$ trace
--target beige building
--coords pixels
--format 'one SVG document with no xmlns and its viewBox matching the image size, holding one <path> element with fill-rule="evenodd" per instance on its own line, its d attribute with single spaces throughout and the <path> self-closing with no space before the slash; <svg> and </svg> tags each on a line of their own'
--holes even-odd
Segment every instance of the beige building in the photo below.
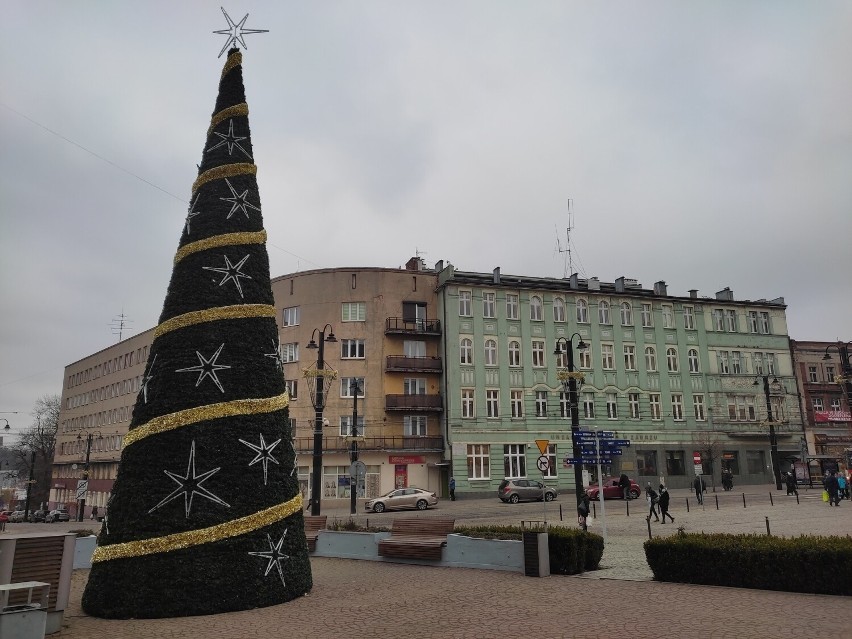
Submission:
<svg viewBox="0 0 852 639">
<path fill-rule="evenodd" d="M 320 331 L 324 334 L 323 355 L 325 367 L 336 371 L 336 378 L 327 378 L 323 416 L 322 499 L 350 499 L 350 451 L 355 440 L 366 472 L 357 494 L 369 498 L 402 486 L 415 486 L 444 494 L 446 482 L 445 427 L 442 396 L 443 364 L 439 354 L 441 323 L 436 316 L 437 272 L 427 269 L 421 260 L 413 257 L 403 269 L 365 268 L 324 269 L 290 274 L 272 280 L 272 289 L 279 315 L 280 359 L 291 397 L 290 408 L 299 477 L 306 498 L 311 495 L 311 474 L 316 413 L 312 399 L 317 361 Z M 123 438 L 127 431 L 137 395 L 144 386 L 147 355 L 154 336 L 152 329 L 66 366 L 50 503 L 67 505 L 72 514 L 77 512 L 77 495 L 88 451 L 89 479 L 86 495 L 86 517 L 94 504 L 103 512 L 116 474 Z M 356 437 L 351 437 L 354 401 L 353 382 L 358 384 Z"/>
</svg>

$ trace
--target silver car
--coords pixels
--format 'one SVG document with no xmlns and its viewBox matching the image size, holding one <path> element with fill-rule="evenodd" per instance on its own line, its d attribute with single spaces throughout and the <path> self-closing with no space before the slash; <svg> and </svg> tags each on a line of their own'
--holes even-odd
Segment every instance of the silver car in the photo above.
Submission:
<svg viewBox="0 0 852 639">
<path fill-rule="evenodd" d="M 425 510 L 430 506 L 435 506 L 438 502 L 437 494 L 418 488 L 411 487 L 396 489 L 380 497 L 369 500 L 365 503 L 365 510 L 380 513 L 386 510 L 401 509 L 412 509 Z"/>
<path fill-rule="evenodd" d="M 520 501 L 531 501 L 535 500 L 540 501 L 543 499 L 548 502 L 556 498 L 557 492 L 555 488 L 546 486 L 541 482 L 535 480 L 521 479 L 503 479 L 498 489 L 498 496 L 503 502 L 516 503 Z"/>
</svg>

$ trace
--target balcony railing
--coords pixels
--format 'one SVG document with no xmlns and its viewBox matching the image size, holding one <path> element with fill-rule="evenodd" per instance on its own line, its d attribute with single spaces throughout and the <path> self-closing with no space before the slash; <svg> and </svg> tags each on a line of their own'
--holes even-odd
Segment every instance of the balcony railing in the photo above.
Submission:
<svg viewBox="0 0 852 639">
<path fill-rule="evenodd" d="M 386 319 L 386 325 L 385 334 L 391 334 L 433 336 L 441 336 L 441 325 L 440 320 L 432 319 L 420 319 L 408 318 L 390 317 Z"/>
<path fill-rule="evenodd" d="M 410 437 L 406 436 L 397 436 L 395 437 L 369 437 L 359 438 L 358 447 L 359 451 L 381 451 L 396 452 L 419 451 L 431 451 L 438 452 L 443 451 L 443 438 L 439 436 Z M 334 436 L 323 436 L 323 452 L 346 452 L 350 450 L 351 442 L 344 437 Z M 313 453 L 313 437 L 298 437 L 293 440 L 297 453 Z"/>
<path fill-rule="evenodd" d="M 390 394 L 386 396 L 386 410 L 417 411 L 443 411 L 442 398 L 441 394 Z"/>
<path fill-rule="evenodd" d="M 418 357 L 396 356 L 387 356 L 386 363 L 386 370 L 390 372 L 415 372 L 438 373 L 442 373 L 442 360 L 438 357 Z"/>
</svg>

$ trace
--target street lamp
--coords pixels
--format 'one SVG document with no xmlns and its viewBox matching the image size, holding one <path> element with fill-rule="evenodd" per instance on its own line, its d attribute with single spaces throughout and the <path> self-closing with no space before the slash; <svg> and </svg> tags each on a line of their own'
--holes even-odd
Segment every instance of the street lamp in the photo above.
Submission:
<svg viewBox="0 0 852 639">
<path fill-rule="evenodd" d="M 832 359 L 828 351 L 832 348 L 837 349 L 841 360 L 841 367 L 842 375 L 833 380 L 845 387 L 848 408 L 852 411 L 852 365 L 850 365 L 849 346 L 852 346 L 852 341 L 844 343 L 839 341 L 835 344 L 832 344 L 826 347 L 823 360 L 830 360 Z"/>
<path fill-rule="evenodd" d="M 358 421 L 357 404 L 358 394 L 362 392 L 357 378 L 353 378 L 350 384 L 350 389 L 353 396 L 353 402 L 352 423 L 350 435 L 351 440 L 350 459 L 352 463 L 351 467 L 354 472 L 350 472 L 350 481 L 352 482 L 350 486 L 350 515 L 355 515 L 357 510 L 357 491 L 358 473 L 355 464 L 358 460 L 359 456 L 358 449 Z"/>
<path fill-rule="evenodd" d="M 82 480 L 78 481 L 77 493 L 82 495 L 78 501 L 78 509 L 76 521 L 83 522 L 84 511 L 86 503 L 85 495 L 88 489 L 89 468 L 91 448 L 94 434 L 96 435 L 99 442 L 102 440 L 102 435 L 98 430 L 93 433 L 87 433 L 86 438 L 86 449 L 83 476 Z M 82 436 L 78 434 L 76 440 L 82 441 Z"/>
<path fill-rule="evenodd" d="M 557 338 L 554 354 L 558 357 L 564 353 L 567 357 L 567 371 L 560 371 L 560 378 L 569 395 L 569 406 L 571 421 L 571 429 L 573 453 L 575 460 L 574 468 L 575 474 L 575 490 L 578 505 L 583 493 L 583 485 L 582 464 L 577 461 L 581 456 L 581 451 L 579 437 L 579 419 L 577 387 L 577 380 L 580 376 L 575 372 L 574 361 L 574 337 L 578 338 L 577 348 L 578 352 L 586 349 L 590 346 L 585 343 L 579 333 L 573 333 L 570 338 L 561 337 Z M 565 351 L 560 347 L 564 343 Z"/>
<path fill-rule="evenodd" d="M 778 455 L 778 449 L 777 440 L 772 413 L 770 394 L 770 383 L 768 375 L 758 375 L 754 381 L 752 386 L 757 386 L 760 384 L 759 380 L 762 379 L 767 411 L 767 420 L 769 428 L 769 433 L 771 452 L 771 463 L 777 491 L 782 489 L 782 483 Z M 772 385 L 777 390 L 781 390 L 781 384 L 777 378 L 773 374 Z"/>
<path fill-rule="evenodd" d="M 328 388 L 336 375 L 333 371 L 330 375 L 324 368 L 324 342 L 334 343 L 338 342 L 329 323 L 321 329 L 314 329 L 310 340 L 306 347 L 308 349 L 318 349 L 316 369 L 313 374 L 315 378 L 314 392 L 312 394 L 313 405 L 315 410 L 315 420 L 313 454 L 311 512 L 312 517 L 320 515 L 320 505 L 322 486 L 323 411 Z M 312 376 L 310 372 L 306 369 L 305 376 Z M 314 338 L 318 333 L 318 344 Z"/>
</svg>

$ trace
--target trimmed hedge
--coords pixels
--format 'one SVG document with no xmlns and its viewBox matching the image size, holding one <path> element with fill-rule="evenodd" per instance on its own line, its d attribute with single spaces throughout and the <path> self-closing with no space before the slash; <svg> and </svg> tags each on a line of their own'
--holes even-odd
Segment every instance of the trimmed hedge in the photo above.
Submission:
<svg viewBox="0 0 852 639">
<path fill-rule="evenodd" d="M 852 575 L 852 537 L 834 537 L 806 536 L 786 538 L 761 535 L 699 534 L 680 533 L 672 536 L 645 541 L 644 546 L 647 560 L 656 580 L 661 581 L 836 595 L 852 595 L 852 581 L 842 575 Z"/>
</svg>

